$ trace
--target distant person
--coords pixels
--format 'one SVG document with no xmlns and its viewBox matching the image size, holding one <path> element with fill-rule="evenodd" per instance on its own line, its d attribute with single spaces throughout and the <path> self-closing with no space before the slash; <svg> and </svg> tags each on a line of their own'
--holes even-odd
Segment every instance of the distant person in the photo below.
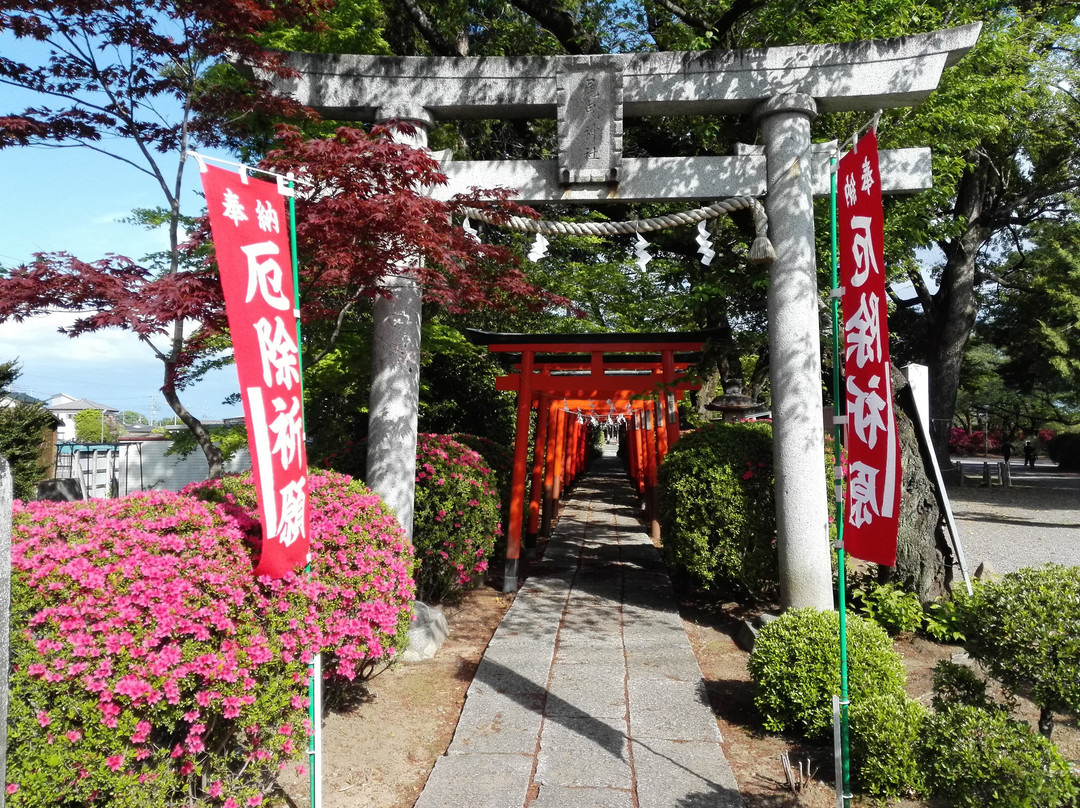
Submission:
<svg viewBox="0 0 1080 808">
<path fill-rule="evenodd" d="M 1025 467 L 1029 466 L 1034 470 L 1036 458 L 1036 452 L 1035 448 L 1030 441 L 1026 441 L 1024 447 L 1024 463 Z"/>
<path fill-rule="evenodd" d="M 1006 465 L 1009 463 L 1013 449 L 1012 443 L 1007 440 L 1002 442 L 1000 447 L 1003 458 Z"/>
</svg>

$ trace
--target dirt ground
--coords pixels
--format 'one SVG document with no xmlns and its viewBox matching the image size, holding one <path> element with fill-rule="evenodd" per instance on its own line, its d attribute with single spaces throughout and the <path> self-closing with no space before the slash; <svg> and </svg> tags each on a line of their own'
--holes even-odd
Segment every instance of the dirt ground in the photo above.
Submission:
<svg viewBox="0 0 1080 808">
<path fill-rule="evenodd" d="M 469 591 L 460 605 L 444 607 L 452 633 L 433 661 L 397 664 L 373 677 L 362 700 L 348 711 L 333 711 L 327 716 L 324 728 L 324 805 L 328 808 L 412 808 L 436 760 L 449 747 L 468 687 L 485 648 L 514 596 L 500 594 L 501 585 Z M 683 621 L 704 677 L 723 738 L 725 752 L 748 808 L 829 808 L 836 804 L 831 747 L 808 747 L 764 731 L 753 703 L 752 688 L 746 668 L 747 655 L 732 640 L 737 622 L 753 615 L 738 604 L 688 597 L 682 604 Z M 929 705 L 932 670 L 937 661 L 963 651 L 959 646 L 939 645 L 919 637 L 905 636 L 895 640 L 908 672 L 907 693 Z M 308 779 L 290 766 L 279 779 L 279 798 L 293 808 L 309 808 Z M 1080 764 L 1080 732 L 1075 721 L 1059 716 L 1053 738 L 1067 760 Z M 781 762 L 783 752 L 793 761 L 809 761 L 810 780 L 796 793 L 788 786 Z M 1038 713 L 1032 704 L 1021 700 L 1016 715 L 1035 726 Z M 909 799 L 891 803 L 899 808 L 936 808 L 934 804 Z M 855 798 L 856 806 L 880 804 L 874 800 Z"/>
<path fill-rule="evenodd" d="M 371 678 L 364 698 L 349 710 L 330 711 L 324 723 L 323 762 L 323 805 L 327 808 L 410 808 L 417 799 L 437 758 L 444 753 L 451 741 L 468 688 L 485 649 L 513 598 L 489 587 L 469 591 L 460 604 L 443 607 L 451 633 L 434 658 L 420 663 L 397 663 Z M 296 808 L 310 808 L 308 775 L 299 776 L 294 765 L 284 770 L 278 781 L 285 803 Z"/>
</svg>

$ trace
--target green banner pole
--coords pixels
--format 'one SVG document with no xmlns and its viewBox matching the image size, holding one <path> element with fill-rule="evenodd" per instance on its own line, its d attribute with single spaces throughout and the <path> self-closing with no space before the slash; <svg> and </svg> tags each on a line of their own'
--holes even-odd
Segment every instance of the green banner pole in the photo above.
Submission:
<svg viewBox="0 0 1080 808">
<path fill-rule="evenodd" d="M 311 808 L 319 808 L 322 802 L 321 771 L 321 654 L 315 654 L 309 665 L 308 692 L 308 714 L 310 727 L 308 749 L 309 792 Z M 300 378 L 301 412 L 303 431 L 306 437 L 306 426 L 303 378 L 303 362 L 301 336 L 300 298 L 295 203 L 295 183 L 290 172 L 288 183 L 288 205 L 291 263 L 294 291 L 294 309 L 298 355 L 298 366 Z M 305 574 L 311 576 L 311 554 L 309 550 Z"/>
<path fill-rule="evenodd" d="M 840 786 L 843 808 L 849 808 L 852 797 L 850 786 L 848 662 L 846 627 L 846 575 L 844 541 L 844 511 L 842 453 L 844 395 L 841 385 L 841 349 L 839 308 L 841 291 L 839 287 L 838 261 L 837 188 L 838 156 L 831 158 L 830 226 L 831 248 L 831 304 L 833 357 L 834 463 L 835 521 L 837 529 L 837 564 L 841 691 L 840 696 L 840 731 L 842 775 Z"/>
</svg>

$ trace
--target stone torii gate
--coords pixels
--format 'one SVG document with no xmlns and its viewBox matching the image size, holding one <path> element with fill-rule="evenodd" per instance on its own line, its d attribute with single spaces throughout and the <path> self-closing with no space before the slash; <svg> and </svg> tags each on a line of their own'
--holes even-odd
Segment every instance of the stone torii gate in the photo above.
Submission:
<svg viewBox="0 0 1080 808">
<path fill-rule="evenodd" d="M 936 88 L 943 70 L 973 48 L 981 28 L 978 24 L 917 36 L 834 45 L 792 46 L 736 51 L 670 52 L 566 57 L 446 58 L 289 54 L 286 62 L 299 73 L 291 79 L 261 76 L 331 120 L 405 120 L 418 124 L 414 145 L 427 146 L 427 129 L 437 121 L 494 118 L 557 118 L 559 157 L 550 161 L 442 162 L 450 185 L 432 192 L 441 198 L 472 186 L 517 188 L 522 203 L 580 203 L 712 200 L 736 196 L 763 196 L 777 258 L 772 266 L 768 306 L 779 562 L 783 606 L 832 608 L 822 410 L 817 277 L 814 247 L 813 197 L 828 194 L 831 144 L 816 149 L 810 140 L 810 121 L 820 112 L 893 108 L 918 104 Z M 369 445 L 369 484 L 393 507 L 411 536 L 419 363 L 420 289 L 408 274 L 388 278 L 394 297 L 376 301 Z M 700 114 L 751 115 L 759 127 L 764 148 L 742 147 L 735 156 L 627 158 L 621 154 L 624 117 Z M 881 174 L 884 193 L 910 192 L 930 187 L 930 150 L 923 148 L 881 152 Z"/>
</svg>

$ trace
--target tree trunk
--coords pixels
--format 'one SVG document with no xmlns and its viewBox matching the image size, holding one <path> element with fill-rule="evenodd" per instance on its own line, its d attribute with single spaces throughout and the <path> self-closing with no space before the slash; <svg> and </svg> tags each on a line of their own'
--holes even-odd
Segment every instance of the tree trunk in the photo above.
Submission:
<svg viewBox="0 0 1080 808">
<path fill-rule="evenodd" d="M 172 368 L 166 362 L 166 380 L 161 390 L 166 401 L 179 418 L 194 435 L 208 463 L 208 479 L 219 479 L 223 473 L 223 460 L 222 453 L 219 447 L 213 443 L 209 432 L 203 423 L 189 412 L 181 402 L 177 394 L 175 386 L 171 380 L 172 374 Z"/>
<path fill-rule="evenodd" d="M 982 217 L 990 165 L 982 157 L 974 167 L 969 168 L 960 182 L 955 213 L 958 220 L 966 224 L 960 236 L 941 245 L 947 256 L 939 289 L 933 296 L 931 310 L 927 312 L 928 354 L 927 359 L 930 387 L 931 433 L 939 461 L 945 468 L 948 464 L 948 437 L 954 416 L 964 351 L 973 329 L 977 313 L 976 288 L 976 255 L 990 233 Z"/>
<path fill-rule="evenodd" d="M 1041 734 L 1049 740 L 1051 737 L 1054 725 L 1053 711 L 1045 707 L 1041 707 L 1038 722 L 1038 727 Z"/>
<path fill-rule="evenodd" d="M 941 527 L 941 514 L 933 482 L 926 469 L 927 458 L 922 454 L 914 420 L 914 404 L 908 391 L 906 378 L 894 369 L 892 373 L 897 423 L 900 438 L 902 474 L 896 566 L 879 568 L 879 580 L 895 582 L 918 595 L 921 602 L 927 604 L 948 593 L 949 575 L 952 554 Z"/>
<path fill-rule="evenodd" d="M 712 402 L 720 388 L 721 380 L 721 374 L 717 364 L 714 359 L 708 363 L 702 372 L 701 385 L 696 394 L 696 413 L 703 419 L 711 418 L 711 413 L 705 406 Z"/>
</svg>

